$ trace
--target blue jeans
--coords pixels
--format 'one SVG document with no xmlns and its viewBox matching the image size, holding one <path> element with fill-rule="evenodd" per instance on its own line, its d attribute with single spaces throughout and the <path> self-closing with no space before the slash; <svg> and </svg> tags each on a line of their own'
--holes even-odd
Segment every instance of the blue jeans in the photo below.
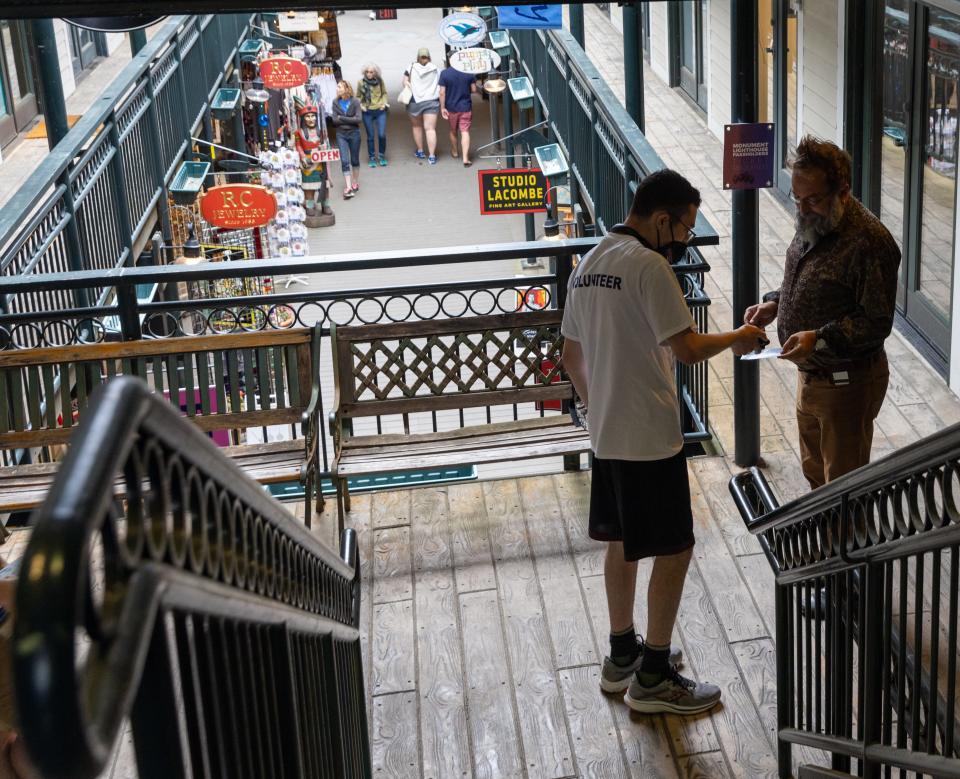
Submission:
<svg viewBox="0 0 960 779">
<path fill-rule="evenodd" d="M 375 160 L 374 133 L 375 126 L 378 141 L 379 155 L 381 158 L 386 156 L 386 127 L 387 113 L 386 109 L 380 109 L 378 110 L 368 110 L 362 113 L 362 117 L 366 133 L 368 154 L 370 160 Z"/>
<path fill-rule="evenodd" d="M 340 151 L 342 172 L 346 173 L 351 170 L 351 166 L 355 167 L 359 166 L 359 161 L 361 134 L 359 128 L 347 130 L 340 128 L 337 133 L 337 144 Z"/>
</svg>

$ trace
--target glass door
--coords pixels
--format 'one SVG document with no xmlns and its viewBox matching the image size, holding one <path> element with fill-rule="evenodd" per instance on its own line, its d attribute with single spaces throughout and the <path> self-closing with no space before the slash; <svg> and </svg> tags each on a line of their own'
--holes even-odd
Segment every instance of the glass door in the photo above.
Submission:
<svg viewBox="0 0 960 779">
<path fill-rule="evenodd" d="M 798 45 L 798 23 L 800 0 L 758 0 L 759 42 L 759 75 L 760 85 L 758 107 L 758 120 L 775 124 L 776 156 L 778 172 L 777 187 L 785 193 L 789 192 L 791 172 L 789 162 L 798 142 Z"/>
<path fill-rule="evenodd" d="M 73 70 L 76 75 L 89 66 L 97 55 L 97 49 L 95 33 L 89 30 L 72 25 L 68 25 L 70 32 Z"/>
<path fill-rule="evenodd" d="M 28 37 L 24 23 L 15 21 L 0 20 L 0 146 L 4 145 L 12 140 L 18 132 L 24 130 L 29 123 L 38 113 L 38 108 L 34 85 L 34 70 L 32 64 Z"/>
<path fill-rule="evenodd" d="M 679 44 L 679 72 L 680 86 L 703 110 L 707 110 L 707 93 L 705 81 L 704 52 L 703 38 L 704 34 L 704 0 L 684 0 L 680 3 Z"/>
<path fill-rule="evenodd" d="M 949 357 L 954 259 L 957 181 L 958 95 L 960 88 L 960 16 L 911 0 L 887 0 L 884 33 L 884 66 L 880 216 L 900 245 L 903 255 L 897 302 L 905 318 L 943 358 Z"/>
</svg>

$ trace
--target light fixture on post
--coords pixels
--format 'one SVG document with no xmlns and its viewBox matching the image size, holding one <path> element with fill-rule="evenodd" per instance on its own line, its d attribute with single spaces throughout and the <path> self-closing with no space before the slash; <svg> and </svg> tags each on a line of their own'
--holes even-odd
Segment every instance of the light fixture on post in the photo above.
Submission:
<svg viewBox="0 0 960 779">
<path fill-rule="evenodd" d="M 262 104 L 267 102 L 270 97 L 269 92 L 265 89 L 263 79 L 257 76 L 251 83 L 250 87 L 244 91 L 245 98 L 251 102 Z"/>
<path fill-rule="evenodd" d="M 191 161 L 182 163 L 169 187 L 169 193 L 175 204 L 183 206 L 192 205 L 200 193 L 211 166 L 209 162 L 195 162 Z"/>
<path fill-rule="evenodd" d="M 557 176 L 566 175 L 569 171 L 569 166 L 559 145 L 557 144 L 546 144 L 535 148 L 534 152 L 538 165 L 544 176 L 548 179 Z"/>
<path fill-rule="evenodd" d="M 503 56 L 509 53 L 511 43 L 508 31 L 490 31 L 488 36 L 492 49 L 499 55 Z"/>
<path fill-rule="evenodd" d="M 216 93 L 210 107 L 211 113 L 213 117 L 221 121 L 229 120 L 233 115 L 240 103 L 241 91 L 239 88 L 219 88 Z"/>
<path fill-rule="evenodd" d="M 511 97 L 514 102 L 520 110 L 525 110 L 533 107 L 534 92 L 532 83 L 528 77 L 523 76 L 512 78 L 507 80 L 507 84 L 510 91 Z"/>
</svg>

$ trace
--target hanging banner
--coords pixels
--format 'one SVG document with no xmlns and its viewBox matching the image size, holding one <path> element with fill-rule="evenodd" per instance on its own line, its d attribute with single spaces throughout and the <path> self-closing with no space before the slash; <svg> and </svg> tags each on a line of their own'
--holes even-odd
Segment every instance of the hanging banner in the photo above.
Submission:
<svg viewBox="0 0 960 779">
<path fill-rule="evenodd" d="M 200 216 L 211 225 L 225 229 L 244 229 L 266 225 L 277 214 L 277 203 L 273 192 L 262 186 L 243 184 L 233 184 L 213 187 L 207 190 L 200 200 Z"/>
<path fill-rule="evenodd" d="M 461 72 L 469 74 L 484 74 L 499 67 L 501 60 L 501 56 L 491 49 L 483 48 L 469 48 L 454 51 L 449 55 L 450 66 Z"/>
<path fill-rule="evenodd" d="M 439 28 L 439 35 L 446 45 L 456 48 L 468 48 L 476 46 L 485 40 L 487 32 L 486 22 L 476 14 L 461 12 L 457 12 L 444 17 Z"/>
<path fill-rule="evenodd" d="M 552 5 L 500 6 L 496 9 L 498 13 L 498 25 L 500 29 L 562 29 L 562 5 Z"/>
<path fill-rule="evenodd" d="M 294 32 L 310 32 L 319 30 L 320 24 L 317 11 L 291 11 L 278 14 L 277 21 L 280 31 L 285 33 Z"/>
<path fill-rule="evenodd" d="M 724 140 L 723 181 L 723 189 L 756 189 L 772 187 L 774 178 L 774 125 L 767 123 L 747 124 L 725 124 Z"/>
<path fill-rule="evenodd" d="M 259 71 L 265 87 L 273 89 L 288 89 L 303 85 L 307 82 L 309 75 L 306 63 L 288 56 L 283 55 L 268 58 L 260 63 Z"/>
<path fill-rule="evenodd" d="M 494 169 L 478 171 L 480 194 L 480 213 L 486 215 L 546 212 L 545 196 L 547 189 L 546 179 L 539 169 Z"/>
</svg>

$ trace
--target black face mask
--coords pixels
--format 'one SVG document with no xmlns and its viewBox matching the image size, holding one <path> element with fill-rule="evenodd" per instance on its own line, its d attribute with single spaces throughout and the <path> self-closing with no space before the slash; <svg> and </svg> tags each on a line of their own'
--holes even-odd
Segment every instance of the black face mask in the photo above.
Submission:
<svg viewBox="0 0 960 779">
<path fill-rule="evenodd" d="M 654 249 L 654 250 L 662 255 L 671 264 L 678 262 L 684 255 L 688 248 L 688 244 L 683 241 L 672 240 L 660 245 Z M 660 229 L 658 224 L 657 228 L 658 236 L 658 243 L 660 240 Z M 670 225 L 671 231 L 670 236 L 672 239 L 672 232 L 673 220 L 671 220 Z"/>
</svg>

